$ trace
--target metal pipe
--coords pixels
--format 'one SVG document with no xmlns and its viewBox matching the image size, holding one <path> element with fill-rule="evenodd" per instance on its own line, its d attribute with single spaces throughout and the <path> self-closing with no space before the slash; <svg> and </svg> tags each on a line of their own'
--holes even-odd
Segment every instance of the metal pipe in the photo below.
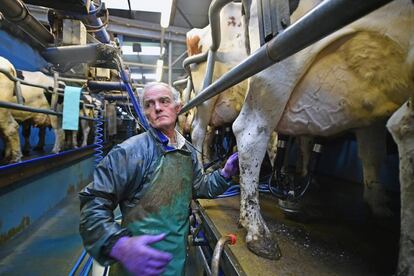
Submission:
<svg viewBox="0 0 414 276">
<path fill-rule="evenodd" d="M 88 82 L 88 79 L 83 79 L 73 78 L 61 77 L 56 78 L 61 81 L 66 81 L 70 82 L 83 83 L 81 84 Z"/>
<path fill-rule="evenodd" d="M 117 66 L 115 59 L 119 51 L 112 45 L 99 43 L 94 44 L 78 45 L 71 46 L 67 46 L 51 47 L 46 49 L 42 52 L 42 56 L 48 61 L 54 64 L 58 67 L 63 65 L 63 69 L 68 70 L 67 65 L 75 65 L 80 63 L 84 63 L 108 66 L 112 68 L 116 68 Z"/>
<path fill-rule="evenodd" d="M 182 79 L 174 81 L 172 85 L 173 87 L 177 88 L 179 86 L 183 86 L 181 85 L 187 84 L 188 78 L 189 77 Z"/>
<path fill-rule="evenodd" d="M 180 114 L 185 112 L 220 93 L 232 86 L 237 84 L 272 65 L 296 53 L 315 42 L 382 6 L 393 0 L 367 0 L 363 1 L 345 0 L 326 0 L 320 4 L 314 9 L 263 46 L 239 64 L 233 68 L 191 100 L 181 111 Z"/>
<path fill-rule="evenodd" d="M 182 54 L 173 61 L 171 66 L 173 66 L 182 58 L 187 55 L 187 51 L 184 51 Z"/>
<path fill-rule="evenodd" d="M 39 42 L 43 47 L 47 47 L 48 44 L 53 44 L 55 39 L 53 34 L 48 31 L 37 19 L 32 16 L 25 5 L 21 1 L 17 0 L 0 0 L 0 11 L 4 16 L 8 20 L 14 23 L 27 34 L 35 40 Z"/>
<path fill-rule="evenodd" d="M 88 80 L 87 85 L 90 90 L 107 90 L 105 91 L 112 90 L 117 90 L 126 91 L 126 87 L 124 83 L 120 81 L 116 82 L 116 81 L 109 82 L 105 81 L 89 81 Z"/>
<path fill-rule="evenodd" d="M 215 53 L 217 53 L 210 48 L 208 52 L 208 56 L 207 61 L 206 71 L 204 76 L 203 85 L 202 89 L 204 89 L 210 85 L 211 84 L 214 72 L 215 57 Z"/>
<path fill-rule="evenodd" d="M 191 71 L 189 68 L 190 65 L 194 63 L 198 64 L 199 63 L 204 62 L 206 61 L 208 56 L 208 52 L 204 52 L 206 53 L 201 53 L 196 55 L 190 56 L 185 59 L 184 60 L 182 64 L 183 67 L 188 74 L 191 75 Z"/>
<path fill-rule="evenodd" d="M 211 275 L 211 270 L 210 268 L 206 257 L 201 246 L 196 246 L 196 250 L 198 250 L 198 252 L 201 258 L 202 265 L 206 273 L 206 275 Z"/>
<path fill-rule="evenodd" d="M 193 88 L 191 78 L 188 78 L 186 87 L 183 93 L 185 94 L 183 95 L 184 103 L 182 104 L 187 104 L 190 100 L 190 98 L 191 92 Z"/>
<path fill-rule="evenodd" d="M 229 243 L 230 245 L 234 245 L 236 242 L 236 236 L 233 234 L 229 234 L 225 236 L 220 238 L 215 247 L 212 258 L 211 265 L 211 275 L 214 276 L 218 276 L 219 269 L 219 265 L 222 252 L 224 249 L 225 244 Z"/>
<path fill-rule="evenodd" d="M 18 104 L 9 102 L 1 101 L 0 102 L 0 108 L 7 108 L 16 110 L 32 112 L 37 113 L 41 113 L 51 115 L 62 116 L 63 114 L 62 112 L 58 112 L 50 110 L 44 109 L 35 108 Z M 87 120 L 96 121 L 96 119 L 94 118 L 89 117 L 85 116 L 79 116 L 79 118 Z"/>
<path fill-rule="evenodd" d="M 171 87 L 172 83 L 172 46 L 173 42 L 170 41 L 168 44 L 169 49 L 168 52 L 168 83 Z"/>
<path fill-rule="evenodd" d="M 209 23 L 211 28 L 212 44 L 210 48 L 213 52 L 217 51 L 220 45 L 221 39 L 220 17 L 220 12 L 223 7 L 227 4 L 231 2 L 233 0 L 215 0 L 210 4 L 209 11 Z"/>
</svg>

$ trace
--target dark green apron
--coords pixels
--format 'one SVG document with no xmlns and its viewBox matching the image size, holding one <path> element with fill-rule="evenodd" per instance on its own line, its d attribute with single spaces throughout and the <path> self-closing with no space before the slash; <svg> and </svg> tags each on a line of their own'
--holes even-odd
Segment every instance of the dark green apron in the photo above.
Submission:
<svg viewBox="0 0 414 276">
<path fill-rule="evenodd" d="M 186 246 L 189 227 L 189 215 L 188 210 L 192 195 L 192 185 L 193 169 L 191 153 L 183 150 L 176 150 L 167 152 L 162 155 L 157 167 L 151 177 L 151 182 L 143 196 L 135 207 L 133 207 L 123 220 L 122 224 L 127 226 L 133 235 L 157 235 L 163 233 L 167 234 L 165 239 L 152 245 L 152 247 L 172 254 L 173 258 L 162 275 L 184 275 L 184 271 L 186 258 Z M 115 264 L 111 266 L 110 275 L 128 275 L 120 265 Z"/>
</svg>

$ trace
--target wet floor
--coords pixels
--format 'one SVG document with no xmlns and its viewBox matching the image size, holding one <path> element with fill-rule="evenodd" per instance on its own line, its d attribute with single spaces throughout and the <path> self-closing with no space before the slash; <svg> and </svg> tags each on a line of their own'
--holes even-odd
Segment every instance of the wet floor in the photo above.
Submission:
<svg viewBox="0 0 414 276">
<path fill-rule="evenodd" d="M 355 184 L 343 183 L 331 180 L 321 186 L 328 184 L 333 188 L 316 189 L 316 196 L 309 196 L 304 200 L 308 203 L 302 208 L 307 211 L 308 215 L 305 220 L 299 221 L 287 218 L 281 209 L 277 207 L 277 200 L 268 194 L 260 194 L 262 214 L 272 232 L 276 234 L 283 257 L 277 261 L 268 260 L 257 256 L 247 250 L 244 240 L 246 231 L 237 227 L 239 212 L 239 197 L 210 200 L 200 200 L 200 203 L 221 234 L 234 233 L 238 236 L 238 243 L 230 248 L 237 258 L 247 275 L 394 275 L 398 254 L 398 244 L 399 234 L 398 213 L 394 218 L 377 220 L 371 218 L 362 201 L 362 188 Z"/>
</svg>

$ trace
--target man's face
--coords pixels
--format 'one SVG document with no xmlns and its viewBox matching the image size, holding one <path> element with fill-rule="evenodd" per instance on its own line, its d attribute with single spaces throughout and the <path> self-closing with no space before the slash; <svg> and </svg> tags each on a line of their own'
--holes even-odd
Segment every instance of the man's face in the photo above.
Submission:
<svg viewBox="0 0 414 276">
<path fill-rule="evenodd" d="M 164 131 L 170 131 L 174 129 L 177 117 L 177 115 L 181 108 L 182 107 L 174 102 L 172 94 L 169 89 L 161 85 L 155 85 L 145 92 L 143 102 L 145 114 L 149 121 L 152 127 Z"/>
</svg>

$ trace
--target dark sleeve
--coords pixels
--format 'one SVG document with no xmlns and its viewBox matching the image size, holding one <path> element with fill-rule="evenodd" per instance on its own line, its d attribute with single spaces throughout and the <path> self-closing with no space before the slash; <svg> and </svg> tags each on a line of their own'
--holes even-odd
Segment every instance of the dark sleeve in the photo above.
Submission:
<svg viewBox="0 0 414 276">
<path fill-rule="evenodd" d="M 201 166 L 197 159 L 195 154 L 193 153 L 192 157 L 193 159 L 193 169 L 194 173 L 193 186 L 193 198 L 214 198 L 226 191 L 231 185 L 231 182 L 220 175 L 219 170 L 217 170 L 207 174 L 203 174 Z"/>
<path fill-rule="evenodd" d="M 80 225 L 79 229 L 86 250 L 92 256 L 102 265 L 107 265 L 116 261 L 109 257 L 110 250 L 116 241 L 123 236 L 130 235 L 129 231 L 114 221 L 114 210 L 122 199 L 127 189 L 127 186 L 130 180 L 128 164 L 128 157 L 125 149 L 120 147 L 116 147 L 99 163 L 94 172 L 94 181 L 87 186 L 79 193 L 80 203 Z"/>
</svg>

